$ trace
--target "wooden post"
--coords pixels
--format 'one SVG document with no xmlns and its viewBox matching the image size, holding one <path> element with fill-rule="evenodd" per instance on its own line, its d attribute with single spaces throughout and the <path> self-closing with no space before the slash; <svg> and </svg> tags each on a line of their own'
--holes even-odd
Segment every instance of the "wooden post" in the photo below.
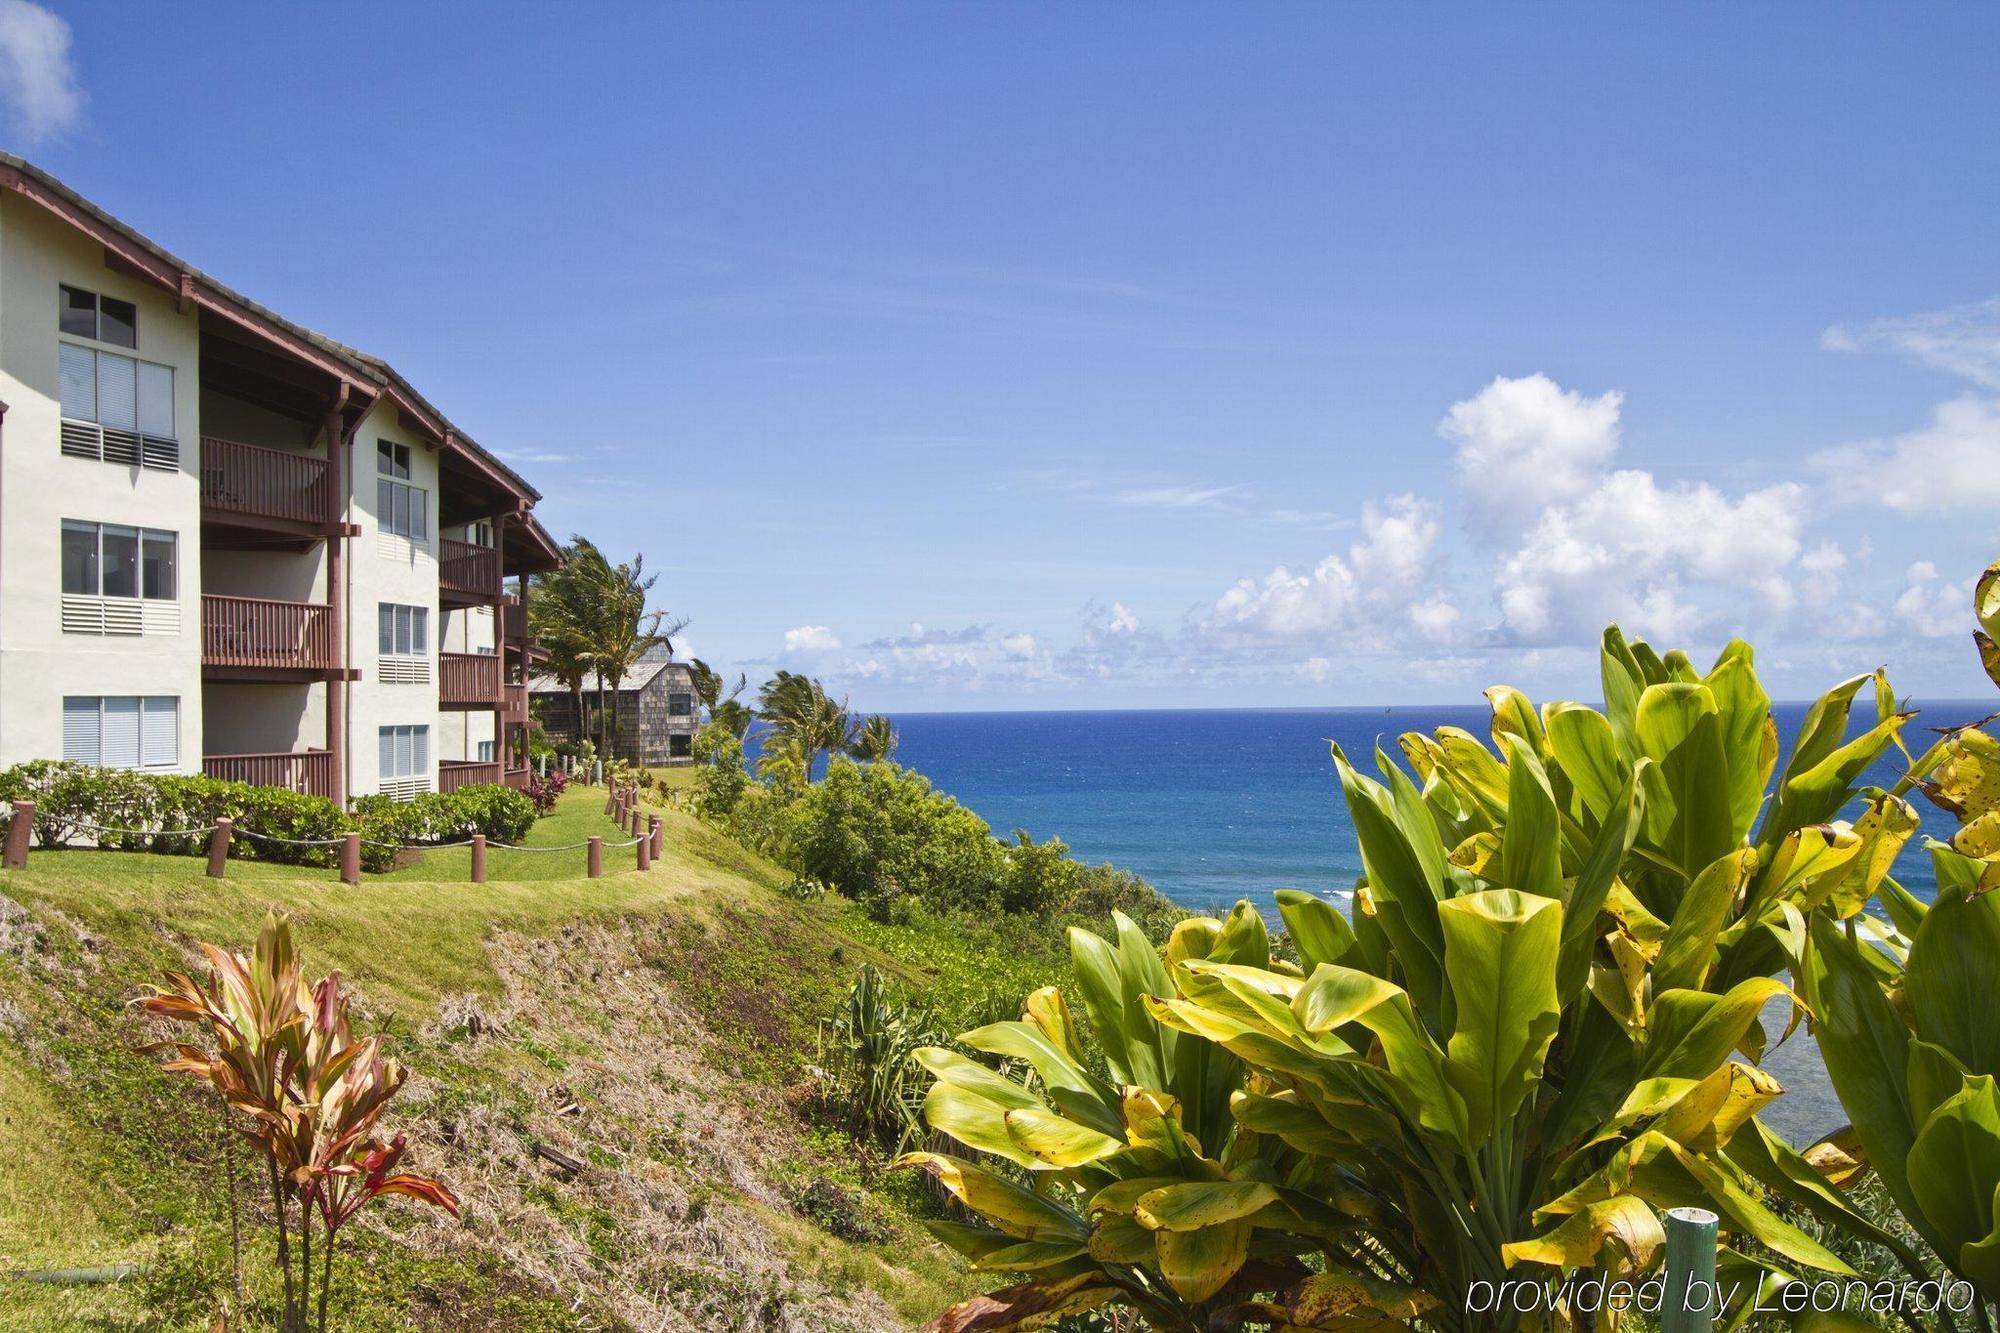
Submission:
<svg viewBox="0 0 2000 1333">
<path fill-rule="evenodd" d="M 602 876 L 603 838 L 594 836 L 588 840 L 587 855 L 587 877 L 594 879 Z"/>
<path fill-rule="evenodd" d="M 653 859 L 661 858 L 664 848 L 664 825 L 660 816 L 652 814 L 649 818 L 648 839 L 651 845 L 650 854 Z"/>
<path fill-rule="evenodd" d="M 360 882 L 361 855 L 360 836 L 359 832 L 347 832 L 343 837 L 340 852 L 340 874 L 342 881 L 355 886 Z"/>
<path fill-rule="evenodd" d="M 617 800 L 617 795 L 615 791 L 608 791 L 604 814 L 608 817 L 614 816 L 616 810 Z"/>
<path fill-rule="evenodd" d="M 638 838 L 641 832 L 641 816 L 635 805 L 631 810 L 629 816 L 629 826 L 627 830 L 633 837 Z"/>
<path fill-rule="evenodd" d="M 22 869 L 26 867 L 36 807 L 34 800 L 12 802 L 13 815 L 7 831 L 3 856 L 0 861 L 8 869 Z"/>
<path fill-rule="evenodd" d="M 1661 1333 L 1709 1333 L 1718 1310 L 1715 1274 L 1718 1222 L 1717 1214 L 1700 1208 L 1686 1207 L 1666 1211 L 1666 1238 L 1665 1289 L 1660 1317 Z"/>
<path fill-rule="evenodd" d="M 226 876 L 227 857 L 231 842 L 233 822 L 231 818 L 225 816 L 217 819 L 209 841 L 207 876 L 220 879 Z"/>
<path fill-rule="evenodd" d="M 483 833 L 474 833 L 471 838 L 470 856 L 471 860 L 470 880 L 474 883 L 483 883 L 486 879 L 487 840 Z"/>
<path fill-rule="evenodd" d="M 641 871 L 649 871 L 651 864 L 651 846 L 650 839 L 646 837 L 640 837 L 635 845 L 637 869 Z"/>
</svg>

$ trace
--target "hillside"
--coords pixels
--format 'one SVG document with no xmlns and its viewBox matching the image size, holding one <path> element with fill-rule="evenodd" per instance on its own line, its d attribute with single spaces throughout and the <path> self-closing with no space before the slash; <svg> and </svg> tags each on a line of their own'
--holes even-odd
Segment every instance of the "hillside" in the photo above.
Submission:
<svg viewBox="0 0 2000 1333">
<path fill-rule="evenodd" d="M 215 1102 L 130 1048 L 163 1036 L 126 1003 L 165 966 L 187 966 L 196 939 L 246 948 L 267 909 L 294 912 L 309 971 L 340 970 L 364 1027 L 386 1029 L 413 1076 L 389 1122 L 411 1134 L 413 1168 L 445 1179 L 465 1200 L 463 1222 L 392 1203 L 371 1211 L 342 1260 L 338 1328 L 681 1329 L 878 1329 L 913 1326 L 979 1284 L 915 1223 L 929 1203 L 916 1180 L 873 1170 L 849 1140 L 800 1113 L 820 1020 L 835 1013 L 863 962 L 920 986 L 937 951 L 975 947 L 870 922 L 840 902 L 797 903 L 774 890 L 790 876 L 690 817 L 667 810 L 667 854 L 647 873 L 609 852 L 605 879 L 582 879 L 582 852 L 493 853 L 487 885 L 463 883 L 467 852 L 445 850 L 350 889 L 331 872 L 232 861 L 227 881 L 206 880 L 199 859 L 98 851 L 34 852 L 28 870 L 0 875 L 0 1215 L 0 1272 L 138 1265 L 143 1273 L 117 1285 L 67 1287 L 0 1280 L 0 1329 L 107 1328 L 207 1329 L 229 1288 L 228 1153 Z M 573 791 L 531 838 L 550 848 L 613 832 L 598 791 Z M 253 1312 L 269 1313 L 271 1274 L 246 1155 L 235 1153 Z M 993 957 L 1001 989 L 1032 977 Z M 539 1145 L 584 1165 L 574 1173 L 535 1151 Z"/>
</svg>

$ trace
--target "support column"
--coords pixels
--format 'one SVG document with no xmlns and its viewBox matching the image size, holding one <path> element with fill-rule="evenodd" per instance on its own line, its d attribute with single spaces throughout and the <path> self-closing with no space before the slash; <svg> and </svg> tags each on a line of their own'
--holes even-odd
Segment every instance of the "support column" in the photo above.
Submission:
<svg viewBox="0 0 2000 1333">
<path fill-rule="evenodd" d="M 347 798 L 347 629 L 348 609 L 345 596 L 345 562 L 347 553 L 346 498 L 351 488 L 348 445 L 341 408 L 338 403 L 329 410 L 326 423 L 328 459 L 336 532 L 326 540 L 327 600 L 332 621 L 333 657 L 341 669 L 337 679 L 328 681 L 325 714 L 326 748 L 330 754 L 332 797 L 345 809 Z"/>
</svg>

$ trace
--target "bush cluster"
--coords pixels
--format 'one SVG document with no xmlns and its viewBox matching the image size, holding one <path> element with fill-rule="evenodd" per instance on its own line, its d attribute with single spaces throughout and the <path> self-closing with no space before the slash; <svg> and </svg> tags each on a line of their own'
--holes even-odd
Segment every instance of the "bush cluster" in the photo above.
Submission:
<svg viewBox="0 0 2000 1333">
<path fill-rule="evenodd" d="M 285 864 L 332 866 L 339 860 L 337 847 L 292 845 L 334 838 L 353 830 L 363 835 L 363 867 L 377 871 L 392 867 L 397 846 L 457 839 L 478 832 L 502 841 L 518 841 L 532 825 L 537 811 L 529 796 L 497 784 L 478 784 L 401 803 L 377 796 L 360 798 L 352 815 L 330 799 L 279 788 L 188 775 L 140 773 L 53 760 L 33 760 L 0 771 L 0 802 L 28 799 L 36 802 L 34 833 L 39 845 L 53 848 L 84 837 L 108 848 L 180 855 L 204 854 L 214 821 L 227 816 L 241 836 L 232 842 L 231 854 Z M 100 835 L 92 827 L 143 831 Z"/>
<path fill-rule="evenodd" d="M 914 771 L 886 761 L 859 764 L 836 758 L 822 781 L 804 789 L 742 781 L 728 760 L 735 757 L 723 746 L 696 777 L 696 810 L 713 819 L 717 808 L 707 797 L 728 791 L 727 822 L 736 835 L 799 874 L 863 903 L 879 922 L 905 916 L 910 899 L 930 913 L 975 912 L 1041 917 L 1078 910 L 1078 905 L 1116 907 L 1148 917 L 1179 913 L 1144 881 L 1108 867 L 1089 867 L 1069 857 L 1069 847 L 1057 838 L 1038 843 L 1018 829 L 1010 842 L 997 839 L 984 820 Z"/>
</svg>

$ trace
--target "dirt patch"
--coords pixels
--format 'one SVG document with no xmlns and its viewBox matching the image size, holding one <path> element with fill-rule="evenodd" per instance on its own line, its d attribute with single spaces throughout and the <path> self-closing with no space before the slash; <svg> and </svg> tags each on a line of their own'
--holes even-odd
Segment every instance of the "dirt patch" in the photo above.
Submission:
<svg viewBox="0 0 2000 1333">
<path fill-rule="evenodd" d="M 800 1153 L 799 1126 L 776 1092 L 718 1068 L 713 1037 L 673 977 L 702 977 L 714 968 L 686 957 L 691 942 L 681 929 L 656 921 L 572 925 L 550 939 L 500 933 L 489 946 L 506 991 L 499 1006 L 457 1006 L 426 1034 L 412 1065 L 437 1067 L 442 1077 L 412 1079 L 409 1110 L 421 1169 L 434 1170 L 459 1190 L 467 1206 L 464 1230 L 426 1227 L 401 1239 L 428 1244 L 476 1244 L 499 1254 L 520 1278 L 644 1329 L 885 1330 L 904 1322 L 870 1290 L 831 1290 L 802 1266 L 760 1213 L 792 1213 L 797 1200 L 774 1169 Z M 734 989 L 727 997 L 750 1031 L 775 1042 L 795 1036 L 793 1021 Z M 837 1190 L 813 1197 L 858 1240 L 886 1237 Z M 783 971 L 771 969 L 768 984 L 782 986 Z"/>
</svg>

